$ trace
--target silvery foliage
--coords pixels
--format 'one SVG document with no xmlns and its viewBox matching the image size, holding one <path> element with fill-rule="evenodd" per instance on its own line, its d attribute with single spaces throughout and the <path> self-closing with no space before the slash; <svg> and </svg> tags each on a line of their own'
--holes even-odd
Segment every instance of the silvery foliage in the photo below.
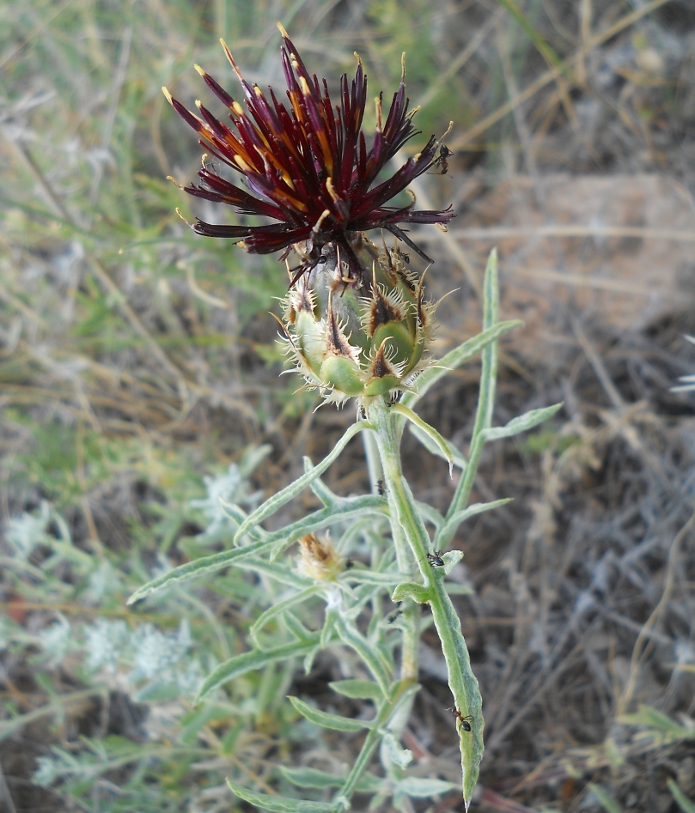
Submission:
<svg viewBox="0 0 695 813">
<path fill-rule="evenodd" d="M 56 621 L 44 629 L 39 633 L 37 642 L 42 649 L 49 657 L 48 666 L 52 668 L 60 664 L 71 649 L 74 649 L 74 643 L 71 638 L 72 628 L 70 623 L 63 615 L 59 613 Z"/>
<path fill-rule="evenodd" d="M 10 518 L 6 536 L 6 542 L 10 546 L 13 557 L 20 561 L 26 561 L 31 555 L 36 547 L 45 541 L 47 528 L 51 519 L 51 508 L 47 502 L 43 501 L 38 512 L 33 514 L 25 512 L 17 517 Z"/>
<path fill-rule="evenodd" d="M 190 657 L 192 641 L 187 619 L 183 619 L 177 632 L 163 633 L 149 622 L 131 630 L 123 620 L 100 619 L 83 631 L 84 648 L 87 654 L 85 668 L 92 674 L 102 671 L 112 674 L 121 672 L 127 681 L 138 688 L 136 700 L 159 688 L 169 687 L 186 696 L 194 695 L 202 681 L 202 670 L 197 660 Z"/>
<path fill-rule="evenodd" d="M 212 537 L 231 527 L 229 514 L 224 509 L 225 504 L 243 505 L 252 508 L 260 502 L 262 491 L 249 492 L 248 476 L 271 450 L 269 444 L 247 451 L 239 465 L 232 463 L 226 472 L 215 476 L 207 476 L 203 478 L 207 493 L 205 498 L 190 501 L 190 506 L 201 511 L 207 520 L 207 525 L 204 536 Z"/>
<path fill-rule="evenodd" d="M 84 669 L 97 681 L 99 676 L 120 674 L 136 689 L 136 698 L 163 688 L 190 698 L 201 686 L 203 671 L 197 657 L 191 656 L 192 640 L 188 622 L 184 619 L 177 631 L 162 633 L 150 622 L 132 628 L 122 620 L 99 618 L 76 629 L 62 614 L 58 614 L 43 630 L 33 634 L 6 617 L 0 618 L 0 652 L 13 645 L 37 647 L 46 658 L 49 669 L 59 666 L 70 652 L 84 651 Z M 50 548 L 53 554 L 41 565 L 47 573 L 52 562 L 68 558 L 84 576 L 87 585 L 80 595 L 81 602 L 96 605 L 107 596 L 123 589 L 124 577 L 107 559 L 96 560 L 73 545 L 69 528 L 64 519 L 47 501 L 43 501 L 38 509 L 10 519 L 4 539 L 15 562 L 27 562 L 39 546 Z M 190 507 L 201 511 L 206 521 L 206 529 L 201 536 L 206 539 L 228 530 L 230 520 L 224 509 L 224 503 L 242 504 L 252 508 L 260 501 L 261 493 L 250 490 L 248 476 L 270 451 L 270 446 L 249 449 L 238 464 L 232 464 L 221 474 L 204 478 L 207 497 L 190 501 Z M 165 572 L 171 566 L 162 555 L 161 567 Z"/>
</svg>

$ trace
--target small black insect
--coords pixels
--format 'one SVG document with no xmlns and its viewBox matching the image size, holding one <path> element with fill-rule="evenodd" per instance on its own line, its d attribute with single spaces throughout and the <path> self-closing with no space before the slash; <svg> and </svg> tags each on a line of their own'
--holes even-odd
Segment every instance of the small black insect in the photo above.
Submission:
<svg viewBox="0 0 695 813">
<path fill-rule="evenodd" d="M 382 497 L 385 496 L 386 492 L 386 487 L 383 479 L 378 479 L 377 484 L 377 489 L 378 495 Z"/>
<path fill-rule="evenodd" d="M 471 722 L 475 719 L 470 715 L 463 717 L 458 709 L 454 708 L 448 708 L 447 711 L 452 712 L 456 717 L 460 724 L 460 726 L 464 731 L 469 732 L 472 730 Z"/>
<path fill-rule="evenodd" d="M 406 265 L 410 264 L 411 259 L 409 254 L 405 252 L 401 252 L 401 255 Z"/>
<path fill-rule="evenodd" d="M 397 619 L 399 617 L 404 614 L 402 610 L 398 610 L 393 613 L 387 617 L 387 623 L 390 624 L 394 623 Z"/>
<path fill-rule="evenodd" d="M 345 563 L 345 570 L 349 570 L 353 568 L 354 566 L 354 562 L 352 559 L 348 558 Z"/>
<path fill-rule="evenodd" d="M 433 165 L 437 167 L 439 171 L 438 174 L 445 175 L 448 173 L 448 158 L 454 154 L 446 145 L 442 144 L 439 149 L 439 155 Z"/>
<path fill-rule="evenodd" d="M 429 564 L 433 567 L 444 567 L 445 563 L 441 557 L 443 553 L 440 549 L 431 553 L 426 554 Z"/>
<path fill-rule="evenodd" d="M 362 420 L 367 420 L 367 413 L 365 408 L 362 404 L 359 407 L 359 418 Z"/>
</svg>

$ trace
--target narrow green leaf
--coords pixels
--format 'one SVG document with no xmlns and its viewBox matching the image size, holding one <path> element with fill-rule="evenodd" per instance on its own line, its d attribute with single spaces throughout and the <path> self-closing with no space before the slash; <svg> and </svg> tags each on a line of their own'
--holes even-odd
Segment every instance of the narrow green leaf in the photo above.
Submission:
<svg viewBox="0 0 695 813">
<path fill-rule="evenodd" d="M 293 784 L 299 787 L 321 789 L 341 787 L 345 779 L 344 775 L 339 777 L 317 769 L 307 768 L 301 768 L 297 769 L 280 766 L 281 773 Z M 384 779 L 371 774 L 365 774 L 360 777 L 355 790 L 362 793 L 376 793 L 384 784 Z"/>
<path fill-rule="evenodd" d="M 407 777 L 402 780 L 397 782 L 395 786 L 397 790 L 413 798 L 428 798 L 434 795 L 440 795 L 449 792 L 457 787 L 454 783 L 434 778 Z"/>
<path fill-rule="evenodd" d="M 403 404 L 398 403 L 391 405 L 391 411 L 402 416 L 409 421 L 428 437 L 432 443 L 436 446 L 448 462 L 450 478 L 453 476 L 454 454 L 449 444 L 439 432 L 426 422 L 412 410 Z"/>
<path fill-rule="evenodd" d="M 275 559 L 291 544 L 302 536 L 355 517 L 359 517 L 369 513 L 378 514 L 384 516 L 388 514 L 388 508 L 383 498 L 375 495 L 363 495 L 358 497 L 344 498 L 338 498 L 331 506 L 319 510 L 279 530 L 268 534 L 268 541 L 276 542 L 271 554 L 271 560 Z"/>
<path fill-rule="evenodd" d="M 287 628 L 295 637 L 299 641 L 306 641 L 311 640 L 314 635 L 299 619 L 296 615 L 289 610 L 286 610 L 284 614 L 284 621 Z"/>
<path fill-rule="evenodd" d="M 208 694 L 221 685 L 250 671 L 261 669 L 268 664 L 291 657 L 305 655 L 318 644 L 319 639 L 318 635 L 314 635 L 310 640 L 297 641 L 268 650 L 262 650 L 256 649 L 236 656 L 221 664 L 206 678 L 197 695 L 196 702 L 200 701 Z"/>
<path fill-rule="evenodd" d="M 443 458 L 448 459 L 441 448 L 432 440 L 428 433 L 424 431 L 415 423 L 410 423 L 409 428 L 411 432 L 426 449 L 432 454 Z M 451 453 L 454 466 L 463 470 L 466 468 L 467 462 L 461 453 L 449 444 L 449 449 Z"/>
<path fill-rule="evenodd" d="M 435 537 L 435 547 L 439 547 L 439 536 L 448 540 L 453 537 L 459 525 L 471 517 L 483 512 L 488 511 L 512 501 L 510 498 L 493 501 L 488 503 L 476 503 L 456 513 L 440 528 Z"/>
<path fill-rule="evenodd" d="M 479 775 L 479 765 L 483 755 L 483 727 L 482 702 L 477 679 L 472 670 L 468 651 L 461 627 L 460 619 L 446 590 L 443 575 L 435 570 L 430 605 L 435 626 L 440 639 L 448 671 L 449 686 L 453 695 L 455 708 L 465 717 L 471 716 L 471 731 L 466 731 L 457 725 L 461 756 L 463 798 L 467 810 Z"/>
<path fill-rule="evenodd" d="M 464 554 L 460 549 L 453 549 L 455 550 L 448 551 L 442 554 L 442 559 L 444 563 L 444 571 L 445 575 L 449 575 L 454 568 L 462 559 Z"/>
<path fill-rule="evenodd" d="M 367 641 L 361 633 L 350 623 L 342 617 L 337 620 L 336 627 L 341 639 L 345 644 L 355 650 L 365 663 L 380 686 L 384 695 L 388 695 L 390 682 L 389 675 L 389 665 L 380 649 Z"/>
<path fill-rule="evenodd" d="M 473 589 L 462 584 L 458 584 L 454 582 L 448 581 L 445 585 L 446 592 L 450 595 L 470 595 L 474 593 Z"/>
<path fill-rule="evenodd" d="M 437 530 L 444 522 L 444 517 L 435 509 L 425 503 L 419 501 L 415 501 L 416 506 L 423 520 L 430 523 Z M 453 461 L 456 465 L 456 456 Z"/>
<path fill-rule="evenodd" d="M 321 770 L 310 768 L 288 768 L 282 765 L 278 767 L 287 780 L 296 786 L 304 788 L 324 789 L 329 788 L 340 787 L 344 781 L 344 777 L 339 777 Z"/>
<path fill-rule="evenodd" d="M 492 325 L 448 353 L 433 366 L 424 370 L 415 382 L 417 393 L 405 393 L 400 403 L 410 407 L 427 393 L 432 386 L 451 372 L 475 356 L 503 335 L 515 328 L 524 324 L 521 320 L 510 320 Z"/>
<path fill-rule="evenodd" d="M 482 352 L 479 396 L 468 458 L 468 465 L 460 478 L 445 518 L 449 521 L 454 514 L 466 508 L 471 492 L 485 441 L 485 432 L 491 425 L 494 408 L 497 370 L 497 342 L 493 341 L 486 346 Z M 483 286 L 483 326 L 485 331 L 499 325 L 499 297 L 497 252 L 494 248 L 490 253 L 486 267 Z M 440 544 L 446 547 L 450 541 L 450 537 L 439 532 Z"/>
<path fill-rule="evenodd" d="M 383 694 L 379 686 L 376 682 L 366 680 L 350 679 L 345 680 L 330 682 L 329 685 L 334 691 L 351 699 L 364 699 L 379 700 L 383 699 Z"/>
<path fill-rule="evenodd" d="M 332 451 L 317 465 L 283 489 L 272 496 L 247 517 L 246 521 L 238 528 L 234 538 L 234 544 L 238 544 L 246 533 L 265 519 L 273 514 L 294 497 L 300 493 L 317 478 L 334 462 L 351 439 L 362 430 L 371 426 L 367 421 L 361 421 L 350 426 L 336 444 Z"/>
<path fill-rule="evenodd" d="M 412 761 L 413 755 L 409 749 L 403 748 L 398 740 L 391 731 L 387 730 L 383 735 L 382 750 L 382 757 L 388 767 L 389 762 L 395 765 L 401 770 L 405 770 Z"/>
<path fill-rule="evenodd" d="M 517 21 L 521 27 L 534 44 L 550 66 L 554 67 L 560 70 L 567 69 L 562 61 L 552 48 L 540 35 L 536 29 L 529 21 L 515 1 L 516 0 L 497 0 Z"/>
<path fill-rule="evenodd" d="M 345 572 L 342 578 L 346 581 L 365 584 L 382 585 L 388 587 L 397 584 L 402 578 L 402 574 L 396 573 L 382 572 L 352 569 Z"/>
<path fill-rule="evenodd" d="M 695 737 L 695 728 L 688 729 L 680 724 L 669 716 L 648 705 L 640 705 L 639 711 L 647 725 L 681 737 L 685 735 L 691 737 Z"/>
<path fill-rule="evenodd" d="M 304 601 L 318 593 L 323 589 L 321 585 L 313 585 L 273 605 L 260 615 L 251 627 L 249 633 L 254 639 L 257 635 L 259 630 L 263 628 L 268 622 L 278 615 L 284 614 L 284 612 L 296 604 Z"/>
<path fill-rule="evenodd" d="M 130 605 L 161 589 L 211 573 L 226 567 L 236 561 L 254 554 L 258 554 L 270 549 L 274 543 L 270 541 L 262 540 L 246 546 L 200 558 L 175 568 L 140 587 L 129 598 L 126 604 Z"/>
<path fill-rule="evenodd" d="M 588 787 L 607 813 L 623 813 L 622 809 L 618 803 L 613 799 L 603 787 L 595 783 L 589 783 Z"/>
<path fill-rule="evenodd" d="M 365 728 L 371 728 L 372 723 L 368 721 L 357 720 L 321 711 L 313 707 L 304 701 L 296 697 L 289 696 L 289 700 L 298 712 L 311 722 L 325 728 L 347 732 L 354 732 L 359 731 Z"/>
<path fill-rule="evenodd" d="M 227 779 L 227 783 L 232 792 L 239 798 L 261 809 L 275 813 L 331 813 L 336 809 L 333 805 L 325 803 L 300 800 L 251 791 Z"/>
<path fill-rule="evenodd" d="M 333 493 L 329 487 L 325 485 L 321 479 L 318 477 L 311 482 L 310 487 L 312 491 L 323 504 L 324 506 L 329 507 L 340 499 L 337 495 Z M 309 457 L 305 456 L 303 459 L 304 469 L 306 473 L 311 472 L 314 467 Z"/>
<path fill-rule="evenodd" d="M 406 582 L 398 585 L 392 593 L 391 598 L 394 603 L 409 599 L 418 603 L 427 603 L 430 598 L 430 590 L 422 585 L 411 582 Z"/>
<path fill-rule="evenodd" d="M 688 797 L 684 793 L 678 785 L 673 779 L 668 779 L 667 782 L 668 787 L 674 799 L 683 813 L 695 813 L 695 803 Z"/>
<path fill-rule="evenodd" d="M 490 441 L 513 436 L 530 429 L 547 420 L 563 407 L 563 403 L 559 403 L 549 407 L 532 410 L 511 420 L 509 423 L 502 427 L 488 428 L 484 430 L 485 440 Z"/>
</svg>

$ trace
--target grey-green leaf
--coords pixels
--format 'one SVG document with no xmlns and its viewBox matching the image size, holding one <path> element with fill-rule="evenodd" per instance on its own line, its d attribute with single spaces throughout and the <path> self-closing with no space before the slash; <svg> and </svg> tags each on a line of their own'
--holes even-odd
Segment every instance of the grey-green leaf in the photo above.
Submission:
<svg viewBox="0 0 695 813">
<path fill-rule="evenodd" d="M 275 813 L 331 813 L 336 809 L 333 805 L 325 803 L 300 800 L 251 791 L 227 779 L 228 786 L 237 797 L 261 809 Z"/>
<path fill-rule="evenodd" d="M 384 697 L 379 686 L 376 682 L 366 680 L 350 679 L 339 681 L 335 681 L 328 684 L 334 691 L 351 699 L 361 699 L 380 700 Z"/>
<path fill-rule="evenodd" d="M 594 783 L 589 783 L 588 787 L 592 792 L 601 805 L 607 813 L 622 813 L 622 808 L 609 794 L 601 785 Z"/>
<path fill-rule="evenodd" d="M 394 413 L 399 414 L 405 418 L 422 433 L 429 438 L 431 443 L 448 462 L 450 478 L 453 474 L 454 458 L 454 453 L 450 445 L 439 432 L 430 425 L 408 407 L 402 404 L 397 403 L 392 405 L 391 409 Z"/>
<path fill-rule="evenodd" d="M 469 506 L 451 516 L 438 531 L 435 538 L 435 548 L 439 543 L 439 537 L 449 540 L 453 537 L 458 526 L 466 520 L 475 515 L 495 508 L 504 505 L 512 500 L 508 498 L 485 503 L 477 503 Z"/>
<path fill-rule="evenodd" d="M 273 495 L 254 511 L 237 530 L 234 539 L 235 544 L 239 543 L 245 534 L 265 519 L 273 514 L 312 483 L 318 477 L 335 461 L 349 441 L 357 434 L 368 427 L 368 422 L 364 421 L 351 425 L 336 443 L 333 449 L 323 460 L 283 489 Z"/>
<path fill-rule="evenodd" d="M 319 643 L 319 638 L 316 634 L 311 639 L 294 642 L 267 650 L 256 649 L 236 656 L 221 664 L 208 676 L 199 690 L 196 701 L 199 701 L 212 691 L 221 685 L 250 671 L 260 669 L 270 663 L 296 656 L 303 656 Z"/>
<path fill-rule="evenodd" d="M 503 427 L 495 427 L 484 429 L 485 440 L 490 441 L 513 436 L 530 429 L 547 420 L 551 417 L 563 407 L 563 403 L 559 403 L 552 406 L 544 408 L 532 410 L 520 416 L 513 419 Z"/>
<path fill-rule="evenodd" d="M 397 585 L 391 596 L 392 601 L 395 603 L 402 601 L 405 599 L 410 599 L 418 603 L 426 603 L 430 597 L 430 589 L 424 586 L 413 582 L 405 582 Z"/>
<path fill-rule="evenodd" d="M 128 606 L 159 590 L 221 569 L 230 565 L 235 561 L 254 554 L 259 554 L 272 547 L 272 541 L 261 540 L 252 544 L 200 558 L 175 568 L 143 585 L 134 592 L 127 601 Z"/>
<path fill-rule="evenodd" d="M 298 712 L 307 719 L 315 724 L 325 728 L 347 732 L 354 732 L 359 731 L 365 728 L 370 728 L 372 724 L 369 721 L 357 720 L 321 711 L 308 704 L 297 697 L 289 696 L 289 700 Z"/>
<path fill-rule="evenodd" d="M 339 787 L 343 784 L 344 777 L 337 776 L 317 769 L 309 768 L 288 768 L 284 766 L 279 766 L 281 773 L 293 784 L 298 787 L 320 789 Z"/>
<path fill-rule="evenodd" d="M 428 433 L 423 430 L 417 424 L 410 422 L 409 427 L 411 432 L 429 452 L 444 459 L 448 460 L 447 456 L 437 443 L 435 443 Z M 454 466 L 461 469 L 465 469 L 467 462 L 461 453 L 449 444 L 449 450 L 451 454 Z"/>
<path fill-rule="evenodd" d="M 280 765 L 280 772 L 293 784 L 298 787 L 321 789 L 338 787 L 342 786 L 345 780 L 344 776 L 337 776 L 314 768 L 288 768 Z M 385 780 L 372 774 L 364 774 L 357 783 L 356 790 L 363 793 L 376 793 L 383 785 Z"/>
<path fill-rule="evenodd" d="M 441 795 L 457 788 L 457 786 L 451 782 L 434 778 L 407 777 L 396 784 L 396 789 L 401 792 L 413 798 L 428 798 L 434 795 Z"/>
<path fill-rule="evenodd" d="M 514 328 L 523 325 L 522 320 L 511 320 L 503 322 L 498 322 L 487 328 L 448 353 L 433 366 L 423 371 L 416 381 L 417 393 L 406 393 L 400 402 L 407 406 L 411 406 L 418 400 L 438 381 L 448 375 L 450 371 L 458 367 L 479 353 L 490 344 Z"/>
</svg>

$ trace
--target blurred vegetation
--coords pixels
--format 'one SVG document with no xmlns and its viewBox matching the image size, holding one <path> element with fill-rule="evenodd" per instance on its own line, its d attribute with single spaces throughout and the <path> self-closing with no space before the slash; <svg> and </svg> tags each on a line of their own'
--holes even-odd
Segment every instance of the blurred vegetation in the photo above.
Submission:
<svg viewBox="0 0 695 813">
<path fill-rule="evenodd" d="M 268 753 L 277 761 L 328 746 L 284 698 L 294 677 L 294 663 L 272 664 L 261 675 L 247 674 L 230 685 L 227 700 L 192 706 L 199 674 L 240 648 L 260 604 L 256 584 L 236 569 L 198 589 L 169 595 L 143 609 L 125 609 L 126 596 L 154 574 L 220 542 L 213 532 L 218 495 L 252 503 L 298 470 L 303 452 L 317 456 L 325 447 L 321 432 L 309 439 L 311 421 L 320 421 L 325 436 L 352 419 L 348 413 L 313 419 L 316 398 L 279 374 L 282 368 L 271 311 L 287 288 L 284 268 L 274 257 L 248 256 L 227 242 L 197 238 L 181 219 L 226 217 L 181 193 L 165 176 L 191 181 L 201 158 L 194 136 L 164 101 L 162 84 L 189 105 L 206 90 L 192 63 L 199 63 L 233 92 L 235 85 L 218 40 L 227 40 L 248 79 L 282 88 L 277 20 L 287 28 L 311 69 L 332 78 L 353 70 L 355 49 L 365 61 L 372 94 L 390 95 L 398 84 L 401 52 L 407 51 L 408 88 L 423 134 L 411 146 L 454 121 L 456 182 L 425 187 L 432 199 L 450 195 L 465 210 L 464 171 L 483 171 L 488 186 L 502 173 L 561 166 L 571 151 L 572 171 L 636 168 L 636 143 L 647 143 L 650 165 L 679 172 L 684 153 L 671 148 L 693 134 L 683 116 L 692 86 L 692 6 L 677 2 L 471 2 L 285 0 L 185 2 L 181 0 L 6 0 L 0 10 L 0 439 L 1 570 L 0 759 L 8 782 L 0 781 L 0 796 L 8 810 L 168 811 L 237 809 L 223 779 L 231 773 L 265 790 L 269 781 L 289 794 L 290 779 L 265 773 Z M 692 741 L 691 725 L 643 713 L 620 723 L 622 740 L 613 748 L 599 731 L 593 752 L 576 753 L 568 770 L 549 777 L 545 801 L 555 809 L 623 809 L 603 784 L 633 757 L 634 738 L 677 725 L 670 740 L 650 738 L 651 753 Z M 576 462 L 588 442 L 573 431 L 549 431 L 526 440 L 522 456 Z M 612 118 L 587 149 L 576 108 L 592 79 Z M 674 768 L 667 810 L 692 811 L 695 788 Z M 561 744 L 551 726 L 529 762 L 578 744 L 567 735 Z M 537 82 L 526 113 L 531 132 L 514 119 L 520 94 Z M 348 493 L 365 473 L 343 470 L 340 485 Z M 545 155 L 534 148 L 546 135 L 553 144 Z M 614 64 L 620 87 L 603 80 Z"/>
</svg>

